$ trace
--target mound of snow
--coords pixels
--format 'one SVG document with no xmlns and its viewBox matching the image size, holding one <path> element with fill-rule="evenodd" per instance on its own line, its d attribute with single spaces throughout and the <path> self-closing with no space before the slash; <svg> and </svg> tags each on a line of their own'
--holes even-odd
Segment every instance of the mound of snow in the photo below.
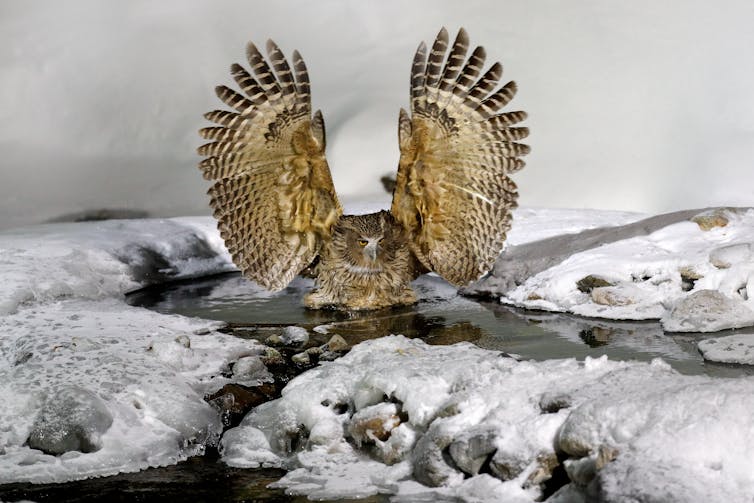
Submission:
<svg viewBox="0 0 754 503">
<path fill-rule="evenodd" d="M 227 271 L 233 268 L 210 218 L 190 219 L 117 221 L 49 225 L 0 233 L 0 279 L 4 285 L 0 294 L 0 421 L 0 482 L 57 482 L 125 472 L 174 463 L 201 452 L 218 441 L 222 428 L 219 415 L 202 397 L 236 378 L 228 373 L 231 363 L 242 358 L 255 358 L 263 349 L 259 344 L 216 332 L 217 322 L 161 314 L 127 305 L 122 297 L 124 292 L 161 281 Z M 269 378 L 262 364 L 257 375 L 244 374 L 246 384 Z"/>
<path fill-rule="evenodd" d="M 744 501 L 754 490 L 754 476 L 748 464 L 754 441 L 750 423 L 754 402 L 754 379 L 730 380 L 682 376 L 658 359 L 650 364 L 617 362 L 599 359 L 520 362 L 466 343 L 437 347 L 396 335 L 361 343 L 341 359 L 324 364 L 290 381 L 281 398 L 258 407 L 245 418 L 240 426 L 226 433 L 221 443 L 223 461 L 235 467 L 282 466 L 293 470 L 276 484 L 295 494 L 307 494 L 312 498 L 364 497 L 378 493 L 398 494 L 398 499 L 459 499 L 465 501 L 535 501 L 544 496 L 544 484 L 561 461 L 572 482 L 551 499 L 565 501 L 568 494 L 579 501 L 597 496 L 602 500 L 713 501 Z"/>
<path fill-rule="evenodd" d="M 666 331 L 704 332 L 754 325 L 754 260 L 750 251 L 754 244 L 754 209 L 719 209 L 702 213 L 692 211 L 660 216 L 614 228 L 599 229 L 533 242 L 512 248 L 501 255 L 490 278 L 473 288 L 471 292 L 498 293 L 504 303 L 526 308 L 570 313 L 597 318 L 634 320 L 661 319 Z"/>
</svg>

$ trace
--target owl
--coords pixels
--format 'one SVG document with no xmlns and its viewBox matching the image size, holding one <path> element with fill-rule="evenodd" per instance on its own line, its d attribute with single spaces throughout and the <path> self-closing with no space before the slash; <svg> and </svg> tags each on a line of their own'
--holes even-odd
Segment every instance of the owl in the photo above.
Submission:
<svg viewBox="0 0 754 503">
<path fill-rule="evenodd" d="M 267 59 L 252 42 L 245 52 L 252 72 L 235 63 L 230 71 L 241 92 L 220 85 L 215 94 L 232 110 L 215 110 L 204 115 L 217 126 L 201 128 L 200 135 L 211 142 L 199 147 L 203 177 L 214 182 L 208 193 L 221 236 L 242 274 L 270 290 L 281 290 L 304 269 L 315 274 L 315 288 L 304 297 L 306 307 L 357 310 L 376 309 L 417 302 L 410 283 L 422 273 L 433 271 L 455 286 L 463 287 L 488 272 L 502 249 L 511 223 L 511 210 L 516 207 L 517 187 L 508 175 L 521 169 L 530 147 L 518 141 L 528 136 L 528 128 L 515 126 L 527 117 L 524 111 L 502 111 L 518 90 L 514 81 L 498 87 L 503 67 L 495 62 L 484 72 L 486 52 L 479 46 L 469 53 L 469 38 L 462 28 L 450 45 L 446 28 L 441 29 L 430 49 L 422 42 L 415 53 L 410 76 L 410 114 L 401 108 L 398 123 L 400 157 L 390 210 L 364 215 L 343 215 L 325 155 L 326 140 L 324 120 L 320 110 L 312 115 L 308 71 L 300 54 L 294 50 L 290 62 L 272 40 L 267 42 Z"/>
</svg>

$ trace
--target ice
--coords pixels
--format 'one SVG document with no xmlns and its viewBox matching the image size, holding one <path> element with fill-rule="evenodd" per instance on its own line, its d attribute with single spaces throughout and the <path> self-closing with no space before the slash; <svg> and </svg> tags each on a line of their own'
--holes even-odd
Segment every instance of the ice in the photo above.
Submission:
<svg viewBox="0 0 754 503">
<path fill-rule="evenodd" d="M 498 259 L 491 276 L 468 290 L 473 293 L 503 295 L 502 301 L 519 307 L 572 313 L 588 317 L 631 320 L 660 319 L 667 331 L 705 332 L 754 325 L 754 298 L 749 293 L 754 276 L 754 264 L 749 250 L 754 240 L 754 209 L 717 209 L 715 215 L 724 219 L 724 224 L 705 228 L 700 217 L 708 217 L 711 212 L 689 211 L 657 217 L 611 228 L 587 230 L 581 233 L 564 235 L 511 247 Z M 578 284 L 590 276 L 600 278 L 607 286 L 585 290 Z"/>
<path fill-rule="evenodd" d="M 737 364 L 754 365 L 754 334 L 738 334 L 707 339 L 699 342 L 698 347 L 705 360 L 722 363 L 730 363 Z"/>
<path fill-rule="evenodd" d="M 754 403 L 754 380 L 682 376 L 663 362 L 633 363 L 597 359 L 520 362 L 466 343 L 432 347 L 419 340 L 391 336 L 358 344 L 345 357 L 324 364 L 292 380 L 278 400 L 259 406 L 221 440 L 223 459 L 232 466 L 282 466 L 293 469 L 276 484 L 295 494 L 306 494 L 314 498 L 363 497 L 383 492 L 413 501 L 535 501 L 543 496 L 541 482 L 548 479 L 560 455 L 573 482 L 552 497 L 553 501 L 585 500 L 634 501 L 749 501 L 754 489 L 754 478 L 749 461 L 754 439 L 749 420 Z"/>
</svg>

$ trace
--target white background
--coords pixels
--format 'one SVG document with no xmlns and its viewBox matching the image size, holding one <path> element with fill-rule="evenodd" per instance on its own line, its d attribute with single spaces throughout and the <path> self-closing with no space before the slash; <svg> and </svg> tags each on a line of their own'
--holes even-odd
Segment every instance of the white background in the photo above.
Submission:
<svg viewBox="0 0 754 503">
<path fill-rule="evenodd" d="M 526 169 L 517 175 L 522 205 L 618 209 L 654 212 L 711 205 L 753 205 L 754 196 L 754 3 L 747 0 L 707 1 L 674 0 L 490 1 L 147 1 L 54 1 L 2 0 L 0 10 L 0 228 L 27 224 L 86 209 L 119 208 L 146 210 L 155 215 L 206 214 L 206 184 L 196 168 L 197 128 L 207 125 L 200 114 L 221 105 L 212 92 L 217 83 L 231 84 L 228 68 L 233 61 L 243 62 L 245 41 L 275 39 L 287 55 L 298 48 L 307 61 L 313 86 L 314 106 L 323 110 L 328 131 L 328 157 L 338 192 L 351 197 L 380 193 L 379 176 L 394 170 L 397 162 L 397 118 L 399 108 L 408 106 L 408 77 L 413 53 L 420 40 L 430 41 L 443 24 L 452 32 L 466 26 L 473 44 L 485 45 L 490 61 L 502 60 L 506 78 L 518 81 L 520 92 L 511 106 L 529 111 L 532 150 Z"/>
</svg>

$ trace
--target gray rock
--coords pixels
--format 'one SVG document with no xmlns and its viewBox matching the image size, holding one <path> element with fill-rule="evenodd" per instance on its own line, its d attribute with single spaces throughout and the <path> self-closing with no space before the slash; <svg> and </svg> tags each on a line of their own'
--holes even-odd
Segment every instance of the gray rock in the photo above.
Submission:
<svg viewBox="0 0 754 503">
<path fill-rule="evenodd" d="M 455 440 L 449 447 L 449 454 L 458 468 L 468 475 L 477 475 L 480 469 L 485 462 L 496 449 L 495 444 L 496 432 L 491 430 L 487 430 L 470 434 Z"/>
<path fill-rule="evenodd" d="M 436 487 L 447 485 L 452 481 L 460 481 L 464 478 L 462 473 L 449 465 L 444 456 L 443 451 L 454 441 L 451 437 L 439 432 L 439 428 L 430 428 L 418 441 L 412 453 L 412 457 L 414 469 L 413 474 L 417 481 L 431 487 Z"/>
<path fill-rule="evenodd" d="M 71 451 L 79 451 L 85 453 L 97 451 L 100 447 L 100 436 L 108 430 L 112 424 L 113 418 L 104 402 L 96 395 L 82 388 L 74 386 L 68 386 L 60 389 L 54 394 L 50 394 L 45 401 L 39 414 L 35 420 L 28 441 L 29 446 L 49 454 L 58 455 Z"/>
</svg>

